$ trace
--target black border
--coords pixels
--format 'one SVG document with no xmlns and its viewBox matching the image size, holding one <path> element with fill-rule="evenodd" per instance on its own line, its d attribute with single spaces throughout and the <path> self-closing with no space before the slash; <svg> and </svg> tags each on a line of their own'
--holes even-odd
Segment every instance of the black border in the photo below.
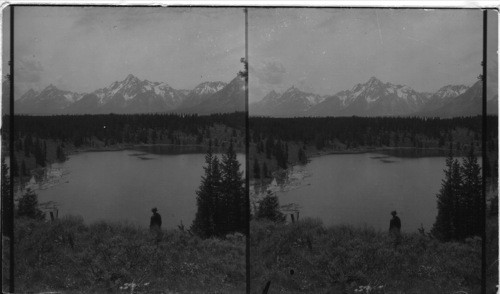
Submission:
<svg viewBox="0 0 500 294">
<path fill-rule="evenodd" d="M 484 7 L 480 6 L 474 7 L 460 7 L 457 5 L 452 7 L 442 6 L 435 6 L 435 7 L 423 5 L 419 7 L 415 6 L 410 7 L 394 6 L 379 6 L 375 7 L 371 6 L 343 6 L 339 5 L 325 6 L 311 6 L 289 5 L 277 6 L 279 5 L 227 5 L 192 5 L 188 4 L 184 5 L 180 4 L 169 5 L 168 3 L 160 4 L 147 5 L 133 4 L 129 5 L 119 4 L 101 4 L 95 3 L 83 4 L 79 3 L 75 4 L 65 4 L 35 3 L 17 4 L 13 3 L 6 7 L 79 7 L 106 8 L 210 8 L 219 9 L 242 8 L 247 10 L 250 9 L 359 9 L 382 10 L 392 9 L 393 10 L 427 10 L 431 11 L 436 10 L 498 10 L 498 7 Z"/>
<path fill-rule="evenodd" d="M 250 218 L 251 220 L 250 207 L 249 179 L 250 171 L 250 166 L 249 149 L 250 143 L 249 136 L 250 138 L 249 115 L 249 78 L 248 47 L 248 9 L 244 7 L 245 21 L 245 69 L 246 73 L 245 80 L 245 126 L 245 172 L 245 178 L 246 208 L 246 216 L 247 220 L 246 225 L 246 237 L 245 254 L 246 276 L 246 293 L 250 294 L 251 290 L 251 277 L 250 272 L 251 268 L 250 255 Z"/>
<path fill-rule="evenodd" d="M 10 167 L 14 166 L 14 147 L 14 6 L 10 6 L 10 58 L 9 62 L 10 68 L 10 100 L 9 111 L 10 115 L 9 118 L 10 122 L 9 137 Z M 11 200 L 10 215 L 11 219 L 10 220 L 11 227 L 9 231 L 10 238 L 9 255 L 10 264 L 9 267 L 9 292 L 14 293 L 15 291 L 15 264 L 14 231 L 14 210 L 15 206 L 14 201 L 14 180 L 13 173 L 10 171 L 10 196 Z"/>
<path fill-rule="evenodd" d="M 487 236 L 486 231 L 486 208 L 487 210 L 486 201 L 486 168 L 488 163 L 487 154 L 487 82 L 487 19 L 488 9 L 483 9 L 483 58 L 482 65 L 483 69 L 482 76 L 482 209 L 482 213 L 481 217 L 483 230 L 482 235 L 482 252 L 481 257 L 482 261 L 481 268 L 481 293 L 486 294 L 486 247 L 486 240 Z"/>
<path fill-rule="evenodd" d="M 105 8 L 213 8 L 234 9 L 243 8 L 245 15 L 245 63 L 249 65 L 248 56 L 248 9 L 366 9 L 379 10 L 383 9 L 414 10 L 428 9 L 433 10 L 483 10 L 483 45 L 482 102 L 482 181 L 482 199 L 483 203 L 482 218 L 483 229 L 482 240 L 481 294 L 486 292 L 486 180 L 484 176 L 487 163 L 487 150 L 486 146 L 487 140 L 487 38 L 487 13 L 491 10 L 499 12 L 498 8 L 494 7 L 449 7 L 443 6 L 425 7 L 425 3 L 420 7 L 411 7 L 389 6 L 382 7 L 360 6 L 310 6 L 288 5 L 281 6 L 245 5 L 184 5 L 178 4 L 174 5 L 162 4 L 148 5 L 88 4 L 15 4 L 5 6 L 10 8 L 10 69 L 9 142 L 9 154 L 14 154 L 13 136 L 14 132 L 14 7 L 82 7 Z M 250 293 L 251 286 L 250 263 L 250 210 L 249 187 L 249 119 L 248 105 L 249 101 L 249 68 L 247 67 L 245 98 L 246 149 L 245 168 L 246 173 L 245 182 L 245 189 L 247 196 L 247 231 L 245 252 L 246 268 L 246 293 Z M 12 225 L 9 231 L 11 238 L 9 249 L 10 261 L 9 273 L 10 278 L 9 293 L 15 293 L 14 268 L 15 264 L 13 239 L 14 233 L 14 178 L 10 176 L 11 211 Z M 10 166 L 13 167 L 13 157 L 10 156 Z"/>
</svg>

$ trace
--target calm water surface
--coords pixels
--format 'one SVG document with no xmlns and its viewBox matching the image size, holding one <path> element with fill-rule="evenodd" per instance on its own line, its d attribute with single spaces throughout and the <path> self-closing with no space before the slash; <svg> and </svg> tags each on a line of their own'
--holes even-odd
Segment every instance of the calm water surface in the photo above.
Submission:
<svg viewBox="0 0 500 294">
<path fill-rule="evenodd" d="M 281 205 L 294 203 L 298 205 L 300 210 L 300 217 L 320 217 L 325 225 L 340 224 L 348 224 L 356 226 L 369 226 L 382 230 L 388 230 L 391 210 L 397 210 L 402 222 L 402 231 L 416 231 L 422 224 L 427 231 L 431 228 L 437 214 L 436 195 L 439 191 L 444 173 L 445 163 L 445 157 L 424 157 L 420 158 L 396 157 L 381 154 L 368 153 L 360 154 L 329 155 L 313 158 L 306 166 L 294 168 L 308 175 L 302 182 L 299 188 L 284 192 L 277 192 Z"/>
<path fill-rule="evenodd" d="M 177 228 L 181 221 L 188 228 L 193 221 L 196 211 L 196 196 L 195 192 L 198 188 L 203 174 L 204 154 L 200 153 L 180 154 L 164 154 L 161 149 L 156 148 L 153 153 L 145 152 L 148 148 L 137 151 L 129 151 L 91 152 L 74 155 L 66 162 L 52 165 L 52 169 L 60 169 L 64 174 L 58 184 L 43 190 L 37 191 L 40 202 L 54 201 L 59 205 L 59 215 L 71 214 L 83 216 L 84 220 L 89 223 L 99 220 L 124 221 L 143 226 L 148 226 L 152 207 L 157 207 L 163 219 L 163 227 L 170 228 Z M 244 163 L 244 155 L 238 155 L 238 161 Z"/>
</svg>

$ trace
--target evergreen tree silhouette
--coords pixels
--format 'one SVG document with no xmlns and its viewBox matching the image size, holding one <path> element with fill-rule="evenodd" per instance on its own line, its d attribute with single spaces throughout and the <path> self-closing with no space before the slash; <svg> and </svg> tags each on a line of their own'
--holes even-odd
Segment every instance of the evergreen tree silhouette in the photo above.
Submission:
<svg viewBox="0 0 500 294">
<path fill-rule="evenodd" d="M 277 196 L 272 194 L 267 194 L 263 199 L 259 201 L 259 205 L 256 214 L 256 219 L 267 219 L 276 222 L 284 222 L 286 216 L 280 211 L 279 206 L 279 201 Z"/>
<path fill-rule="evenodd" d="M 453 159 L 451 148 L 450 149 L 450 154 L 446 160 L 445 178 L 443 179 L 440 191 L 437 195 L 438 201 L 438 214 L 431 233 L 439 239 L 443 241 L 462 240 L 469 237 L 476 236 L 480 236 L 483 230 L 482 223 L 480 218 L 482 214 L 482 187 L 481 168 L 474 153 L 474 149 L 472 146 L 467 157 L 463 159 L 462 166 L 457 159 Z"/>
<path fill-rule="evenodd" d="M 463 159 L 461 170 L 463 177 L 461 192 L 462 205 L 464 206 L 463 211 L 464 220 L 465 222 L 463 235 L 459 237 L 464 238 L 472 236 L 480 236 L 483 230 L 481 219 L 482 203 L 482 185 L 481 168 L 477 161 L 477 158 L 474 153 L 474 149 L 472 145 L 467 157 Z"/>
<path fill-rule="evenodd" d="M 260 166 L 259 162 L 257 158 L 256 159 L 255 157 L 254 162 L 253 168 L 254 178 L 259 179 L 260 177 Z"/>
<path fill-rule="evenodd" d="M 214 224 L 212 229 L 210 233 L 212 235 L 219 236 L 224 235 L 221 228 L 224 226 L 226 210 L 227 208 L 224 201 L 223 196 L 221 192 L 222 179 L 221 164 L 219 159 L 217 156 L 213 156 L 212 162 L 212 166 L 211 175 L 214 195 L 211 197 L 212 201 L 210 204 L 210 211 Z"/>
<path fill-rule="evenodd" d="M 197 212 L 191 228 L 193 232 L 203 238 L 208 238 L 213 236 L 217 236 L 221 237 L 227 234 L 237 232 L 246 233 L 246 215 L 248 203 L 244 188 L 244 183 L 243 174 L 240 170 L 240 164 L 238 161 L 231 141 L 227 151 L 222 157 L 222 163 L 212 151 L 211 145 L 205 156 L 205 174 L 197 192 Z"/>
<path fill-rule="evenodd" d="M 29 175 L 24 159 L 22 162 L 21 168 L 22 176 L 27 176 Z"/>
<path fill-rule="evenodd" d="M 268 178 L 269 176 L 269 171 L 266 163 L 264 160 L 263 165 L 263 170 L 262 177 L 264 178 Z"/>
<path fill-rule="evenodd" d="M 438 213 L 435 222 L 431 231 L 437 238 L 446 241 L 451 240 L 455 235 L 456 229 L 456 225 L 454 222 L 455 197 L 454 192 L 455 188 L 453 187 L 452 178 L 454 162 L 452 147 L 450 146 L 449 154 L 446 160 L 446 168 L 444 171 L 445 175 L 439 192 L 437 195 L 437 203 Z"/>
<path fill-rule="evenodd" d="M 45 215 L 38 207 L 38 198 L 36 194 L 31 190 L 29 188 L 25 195 L 20 198 L 17 211 L 17 217 L 25 217 L 42 220 L 45 219 Z"/>
<path fill-rule="evenodd" d="M 247 199 L 244 188 L 243 172 L 240 171 L 240 164 L 237 159 L 236 154 L 234 150 L 232 141 L 231 141 L 226 153 L 222 157 L 222 177 L 221 194 L 224 200 L 224 202 L 227 208 L 227 218 L 226 226 L 222 228 L 223 234 L 238 232 L 245 233 L 246 229 L 246 223 Z"/>
<path fill-rule="evenodd" d="M 13 178 L 19 177 L 19 169 L 16 157 L 14 151 L 14 154 L 12 154 L 12 166 L 10 170 L 11 170 L 11 174 Z"/>
<path fill-rule="evenodd" d="M 298 151 L 298 159 L 299 163 L 304 164 L 308 163 L 307 162 L 307 157 L 303 148 L 300 148 Z"/>
<path fill-rule="evenodd" d="M 12 217 L 13 213 L 12 209 L 13 205 L 10 190 L 10 182 L 9 169 L 5 163 L 5 159 L 6 158 L 2 157 L 1 162 L 1 197 L 2 203 L 1 207 L 2 217 L 2 235 L 9 236 L 10 229 L 8 229 L 12 227 Z"/>
<path fill-rule="evenodd" d="M 212 152 L 211 144 L 210 142 L 209 148 L 205 156 L 205 162 L 206 166 L 204 166 L 205 175 L 203 177 L 199 188 L 196 192 L 197 196 L 197 211 L 193 222 L 191 228 L 193 232 L 203 238 L 207 238 L 213 236 L 215 233 L 215 225 L 213 213 L 215 200 L 220 184 L 214 181 L 213 172 L 213 164 L 214 156 Z"/>
</svg>

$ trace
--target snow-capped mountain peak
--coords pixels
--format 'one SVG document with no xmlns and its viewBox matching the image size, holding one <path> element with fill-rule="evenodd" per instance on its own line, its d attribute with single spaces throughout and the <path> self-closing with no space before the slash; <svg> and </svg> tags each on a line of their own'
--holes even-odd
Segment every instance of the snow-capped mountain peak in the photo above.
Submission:
<svg viewBox="0 0 500 294">
<path fill-rule="evenodd" d="M 239 111 L 245 108 L 241 102 L 244 98 L 245 81 L 240 78 L 233 79 L 229 84 L 219 81 L 202 83 L 192 90 L 177 90 L 164 82 L 155 82 L 147 80 L 142 80 L 130 73 L 123 80 L 115 81 L 104 87 L 87 94 L 80 94 L 62 90 L 51 84 L 39 93 L 31 89 L 24 94 L 16 103 L 17 111 L 21 113 L 42 114 L 79 113 L 140 113 L 163 112 L 188 112 L 195 113 L 199 112 L 216 113 Z M 211 104 L 212 100 L 218 104 Z"/>
<path fill-rule="evenodd" d="M 193 93 L 197 95 L 208 95 L 213 94 L 219 91 L 224 88 L 227 84 L 223 82 L 205 82 L 200 84 L 193 89 Z"/>
<path fill-rule="evenodd" d="M 368 89 L 369 88 L 373 88 L 385 85 L 379 79 L 373 76 L 367 81 L 366 85 Z"/>
<path fill-rule="evenodd" d="M 271 90 L 262 100 L 263 101 L 273 101 L 273 102 L 277 101 L 280 96 L 280 94 L 278 94 L 275 90 Z"/>
<path fill-rule="evenodd" d="M 28 90 L 25 94 L 23 94 L 19 100 L 29 100 L 34 98 L 39 95 L 39 92 L 36 91 L 32 89 Z"/>
<path fill-rule="evenodd" d="M 287 89 L 284 93 L 277 97 L 277 94 L 270 93 L 262 100 L 254 104 L 252 108 L 256 115 L 291 116 L 350 116 L 354 115 L 359 116 L 383 116 L 408 115 L 418 113 L 426 108 L 433 101 L 432 97 L 437 94 L 421 93 L 416 91 L 407 85 L 400 85 L 382 81 L 375 77 L 371 77 L 364 83 L 355 84 L 350 90 L 345 90 L 326 97 L 312 94 L 303 93 L 299 96 L 300 91 L 294 87 Z M 440 92 L 447 93 L 456 97 L 460 93 L 464 93 L 467 88 L 463 86 L 455 86 L 450 89 L 446 88 Z M 295 101 L 295 106 L 292 107 L 291 101 Z M 283 102 L 285 95 L 288 103 Z M 305 101 L 301 104 L 298 101 Z M 305 105 L 299 108 L 298 105 Z"/>
<path fill-rule="evenodd" d="M 463 85 L 446 85 L 438 90 L 434 95 L 437 98 L 441 99 L 454 98 L 464 93 L 470 88 L 470 87 Z"/>
<path fill-rule="evenodd" d="M 124 81 L 122 81 L 126 84 L 135 84 L 140 82 L 139 78 L 138 78 L 132 74 L 128 74 Z"/>
<path fill-rule="evenodd" d="M 69 102 L 74 102 L 77 97 L 81 96 L 81 94 L 74 93 L 67 91 L 61 90 L 51 83 L 49 86 L 42 90 L 39 94 L 33 91 L 34 92 L 29 93 L 29 95 L 37 95 L 39 100 L 45 100 L 64 99 L 68 101 Z"/>
<path fill-rule="evenodd" d="M 276 109 L 277 116 L 285 116 L 288 114 L 300 113 L 306 111 L 315 105 L 325 100 L 325 98 L 317 94 L 303 92 L 293 85 L 280 94 L 273 90 L 268 93 L 264 98 L 252 105 L 253 111 L 257 112 L 260 114 L 266 114 L 274 109 Z"/>
</svg>

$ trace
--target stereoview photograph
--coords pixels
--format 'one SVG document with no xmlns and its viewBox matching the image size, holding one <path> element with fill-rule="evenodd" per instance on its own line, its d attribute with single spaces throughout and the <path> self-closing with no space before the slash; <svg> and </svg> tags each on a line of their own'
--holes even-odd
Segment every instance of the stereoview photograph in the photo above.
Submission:
<svg viewBox="0 0 500 294">
<path fill-rule="evenodd" d="M 478 9 L 438 10 L 408 9 L 315 9 L 272 8 L 248 10 L 249 110 L 249 166 L 251 211 L 250 248 L 252 293 L 480 293 L 482 277 L 483 195 L 483 177 L 487 182 L 488 248 L 489 290 L 494 291 L 497 284 L 497 156 L 498 150 L 497 127 L 497 13 L 493 10 L 488 16 L 488 81 L 488 117 L 482 117 L 483 95 L 483 11 Z M 482 154 L 482 135 L 487 137 L 488 154 Z M 482 119 L 488 120 L 488 133 L 482 133 Z"/>
<path fill-rule="evenodd" d="M 80 6 L 7 6 L 2 12 L 2 147 L 1 151 L 2 245 L 2 290 L 7 293 L 373 293 L 496 293 L 498 275 L 498 12 L 479 9 L 328 8 Z"/>
<path fill-rule="evenodd" d="M 79 293 L 245 293 L 245 243 L 247 232 L 247 196 L 245 192 L 245 102 L 246 80 L 244 63 L 245 51 L 245 21 L 243 8 L 51 7 L 24 7 L 12 7 L 14 42 L 14 133 L 8 133 L 10 123 L 9 108 L 4 105 L 2 183 L 13 179 L 14 195 L 8 195 L 8 187 L 2 186 L 3 213 L 14 214 L 14 234 L 3 231 L 4 253 L 14 241 L 14 280 L 16 293 L 32 292 Z M 3 290 L 8 291 L 11 281 L 8 261 L 4 261 Z M 9 79 L 4 79 L 4 100 L 8 101 Z M 14 200 L 14 211 L 8 211 L 10 198 Z M 13 143 L 13 153 L 7 153 L 9 140 Z M 4 52 L 4 65 L 8 66 L 8 52 Z M 11 16 L 8 10 L 3 12 L 6 19 Z"/>
</svg>

